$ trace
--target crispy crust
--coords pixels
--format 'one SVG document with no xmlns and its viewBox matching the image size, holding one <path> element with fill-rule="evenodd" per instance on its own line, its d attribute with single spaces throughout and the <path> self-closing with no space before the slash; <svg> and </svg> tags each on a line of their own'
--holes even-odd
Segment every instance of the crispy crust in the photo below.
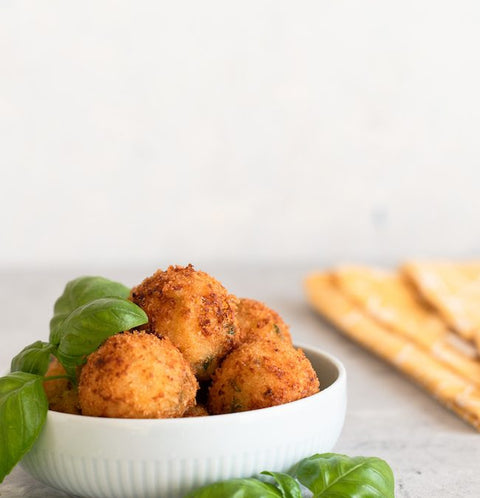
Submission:
<svg viewBox="0 0 480 498">
<path fill-rule="evenodd" d="M 198 384 L 188 364 L 178 350 L 168 338 L 163 338 L 143 332 L 131 332 L 112 336 L 95 352 L 91 354 L 82 370 L 79 385 L 79 400 L 83 415 L 125 418 L 165 418 L 182 417 L 186 410 L 194 405 Z"/>
<path fill-rule="evenodd" d="M 197 405 L 190 408 L 185 412 L 183 416 L 184 418 L 195 417 L 204 416 L 208 416 L 209 414 L 205 406 L 203 405 L 197 404 Z"/>
<path fill-rule="evenodd" d="M 215 414 L 252 410 L 283 404 L 309 396 L 319 391 L 319 382 L 315 372 L 302 350 L 296 349 L 288 342 L 268 339 L 264 339 L 243 344 L 227 356 L 219 369 L 215 372 L 209 391 L 208 408 L 210 413 Z"/>
<path fill-rule="evenodd" d="M 250 342 L 262 339 L 270 339 L 276 341 L 285 341 L 292 343 L 289 328 L 278 313 L 268 307 L 262 302 L 246 298 L 240 298 L 238 303 L 237 314 L 239 333 L 242 342 Z"/>
<path fill-rule="evenodd" d="M 78 397 L 78 393 L 76 389 L 68 379 L 56 379 L 43 382 L 43 386 L 49 402 L 49 409 L 55 411 L 72 414 L 80 414 L 80 407 Z M 49 367 L 45 375 L 46 377 L 51 376 L 66 375 L 66 371 L 56 358 L 52 357 Z"/>
<path fill-rule="evenodd" d="M 158 271 L 131 290 L 130 299 L 144 310 L 149 317 L 148 330 L 160 336 L 168 337 L 182 353 L 190 364 L 198 380 L 208 380 L 226 354 L 238 344 L 236 313 L 235 314 L 236 298 L 230 295 L 220 283 L 208 274 L 194 269 L 192 265 L 186 267 L 171 266 L 165 271 Z"/>
</svg>

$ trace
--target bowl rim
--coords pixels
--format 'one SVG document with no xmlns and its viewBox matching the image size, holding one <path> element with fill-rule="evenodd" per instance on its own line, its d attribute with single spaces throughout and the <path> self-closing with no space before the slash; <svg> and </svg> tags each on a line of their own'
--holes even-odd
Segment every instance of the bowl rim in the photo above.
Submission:
<svg viewBox="0 0 480 498">
<path fill-rule="evenodd" d="M 71 414 L 48 410 L 48 419 L 53 423 L 55 419 L 64 420 L 76 420 L 81 421 L 87 424 L 91 423 L 108 425 L 113 423 L 116 425 L 121 424 L 126 426 L 140 424 L 144 426 L 159 425 L 168 425 L 179 424 L 183 426 L 188 426 L 191 424 L 206 423 L 217 423 L 221 420 L 229 419 L 235 417 L 235 421 L 245 421 L 252 417 L 258 418 L 267 413 L 280 415 L 281 411 L 301 410 L 302 406 L 311 403 L 345 383 L 347 374 L 343 363 L 335 356 L 314 346 L 307 345 L 300 343 L 293 346 L 306 352 L 307 358 L 309 353 L 325 358 L 337 369 L 337 377 L 331 384 L 311 396 L 280 405 L 241 412 L 192 417 L 162 418 L 152 418 L 148 419 L 136 418 L 127 418 L 99 417 L 76 414 Z"/>
</svg>

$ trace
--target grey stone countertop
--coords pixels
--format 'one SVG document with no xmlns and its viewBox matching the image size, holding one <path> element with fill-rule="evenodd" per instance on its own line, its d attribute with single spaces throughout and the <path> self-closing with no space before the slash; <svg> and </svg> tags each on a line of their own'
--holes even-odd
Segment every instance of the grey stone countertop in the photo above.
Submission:
<svg viewBox="0 0 480 498">
<path fill-rule="evenodd" d="M 476 431 L 447 410 L 392 368 L 344 337 L 310 310 L 304 298 L 301 283 L 303 277 L 312 267 L 293 266 L 285 268 L 247 267 L 231 267 L 219 265 L 208 265 L 201 268 L 216 276 L 232 293 L 261 300 L 279 312 L 290 326 L 295 342 L 316 346 L 333 354 L 343 361 L 348 373 L 348 409 L 344 429 L 334 451 L 351 455 L 377 456 L 385 459 L 392 467 L 396 478 L 396 496 L 403 498 L 432 497 L 441 498 L 456 497 L 467 498 L 480 497 L 480 438 Z M 48 338 L 48 324 L 54 301 L 63 290 L 65 282 L 82 274 L 100 274 L 134 286 L 156 268 L 144 268 L 101 271 L 86 268 L 33 271 L 0 271 L 1 340 L 0 355 L 0 368 L 4 371 L 8 368 L 11 357 L 31 341 Z M 1 498 L 68 496 L 35 480 L 18 467 L 0 485 Z"/>
</svg>

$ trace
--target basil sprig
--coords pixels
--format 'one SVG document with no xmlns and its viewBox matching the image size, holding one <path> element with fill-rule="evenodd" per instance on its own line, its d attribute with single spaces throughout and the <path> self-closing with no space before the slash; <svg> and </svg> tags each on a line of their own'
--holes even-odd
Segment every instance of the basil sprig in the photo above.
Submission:
<svg viewBox="0 0 480 498">
<path fill-rule="evenodd" d="M 272 477 L 282 498 L 302 498 L 302 494 L 301 489 L 297 481 L 292 477 L 289 474 L 277 472 L 265 471 L 261 474 Z"/>
<path fill-rule="evenodd" d="M 53 354 L 55 350 L 55 346 L 49 343 L 40 341 L 37 341 L 26 347 L 18 354 L 14 357 L 11 363 L 11 372 L 20 371 L 40 375 L 44 375 L 48 369 L 51 354 Z"/>
<path fill-rule="evenodd" d="M 311 456 L 300 461 L 287 473 L 261 472 L 274 480 L 273 484 L 255 478 L 243 479 L 233 479 L 208 485 L 188 494 L 186 498 L 302 498 L 302 486 L 308 490 L 313 498 L 394 498 L 394 479 L 392 470 L 385 461 L 375 457 L 353 457 L 332 453 L 325 453 Z"/>
<path fill-rule="evenodd" d="M 102 277 L 94 276 L 83 276 L 68 282 L 62 295 L 56 301 L 54 307 L 54 315 L 50 322 L 50 335 L 49 340 L 51 344 L 59 345 L 63 330 L 64 330 L 63 323 L 69 316 L 74 311 L 84 305 L 101 298 L 110 297 L 115 297 L 127 299 L 129 295 L 129 289 L 121 283 L 115 282 Z"/>
<path fill-rule="evenodd" d="M 130 290 L 122 284 L 99 277 L 79 277 L 68 283 L 62 295 L 57 300 L 54 307 L 54 315 L 50 323 L 50 333 L 49 342 L 37 341 L 26 347 L 14 357 L 11 363 L 11 373 L 0 379 L 0 483 L 31 447 L 37 438 L 45 422 L 48 409 L 48 402 L 43 387 L 51 356 L 56 356 L 66 371 L 72 382 L 76 383 L 77 367 L 85 362 L 88 355 L 97 349 L 109 336 L 144 324 L 149 320 L 143 310 L 127 299 Z"/>
<path fill-rule="evenodd" d="M 48 409 L 48 401 L 42 386 L 43 378 L 38 375 L 22 372 L 14 372 L 0 379 L 0 483 L 13 468 L 23 456 L 31 447 L 37 438 L 45 422 Z"/>
<path fill-rule="evenodd" d="M 76 309 L 67 316 L 62 323 L 59 347 L 55 354 L 70 376 L 74 377 L 76 368 L 83 363 L 87 355 L 94 351 L 110 336 L 116 333 L 136 327 L 147 322 L 147 317 L 144 311 L 132 302 L 117 297 L 99 298 Z"/>
<path fill-rule="evenodd" d="M 353 457 L 332 453 L 325 453 L 302 460 L 290 472 L 299 482 L 310 490 L 315 497 L 325 497 L 354 496 L 358 498 L 394 498 L 394 477 L 391 468 L 384 460 L 374 457 Z"/>
<path fill-rule="evenodd" d="M 53 353 L 58 359 L 74 382 L 76 382 L 76 367 L 84 363 L 86 357 L 98 348 L 105 339 L 119 332 L 143 325 L 149 320 L 143 310 L 133 303 L 127 300 L 129 289 L 122 284 L 97 276 L 84 276 L 68 282 L 63 293 L 56 301 L 54 307 L 54 315 L 50 323 L 50 343 L 54 345 L 56 349 Z"/>
<path fill-rule="evenodd" d="M 234 479 L 218 482 L 201 488 L 189 494 L 184 498 L 226 498 L 230 497 L 241 498 L 277 498 L 282 496 L 279 492 L 278 488 L 271 484 L 263 482 L 254 478 L 247 478 L 243 479 Z"/>
</svg>

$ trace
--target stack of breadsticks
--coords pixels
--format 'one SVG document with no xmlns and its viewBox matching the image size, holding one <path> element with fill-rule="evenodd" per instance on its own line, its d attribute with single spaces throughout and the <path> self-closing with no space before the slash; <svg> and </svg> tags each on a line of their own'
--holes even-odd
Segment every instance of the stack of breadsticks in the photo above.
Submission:
<svg viewBox="0 0 480 498">
<path fill-rule="evenodd" d="M 343 266 L 330 271 L 311 274 L 305 282 L 307 296 L 313 307 L 351 338 L 395 366 L 422 386 L 442 403 L 480 431 L 480 361 L 478 354 L 480 347 L 480 263 L 422 262 L 408 262 L 397 271 L 389 271 L 357 266 Z"/>
</svg>

